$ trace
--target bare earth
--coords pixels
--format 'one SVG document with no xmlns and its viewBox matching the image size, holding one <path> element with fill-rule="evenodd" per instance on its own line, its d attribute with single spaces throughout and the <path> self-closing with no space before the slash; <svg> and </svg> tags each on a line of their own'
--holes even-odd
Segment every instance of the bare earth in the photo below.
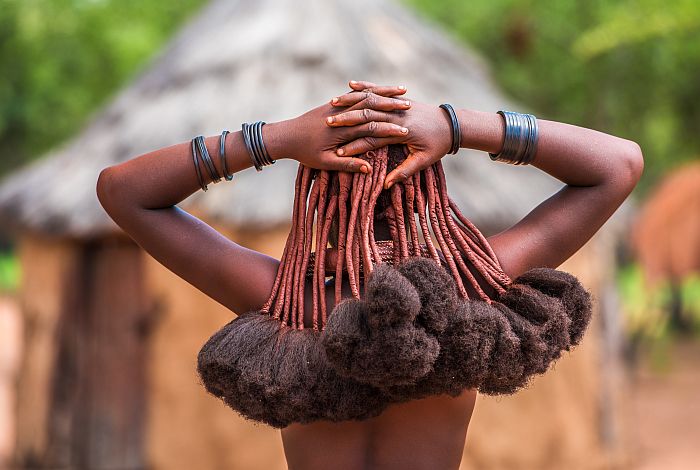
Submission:
<svg viewBox="0 0 700 470">
<path fill-rule="evenodd" d="M 666 371 L 654 371 L 648 366 L 642 366 L 632 386 L 630 430 L 633 444 L 632 455 L 632 468 L 640 470 L 692 470 L 700 468 L 700 341 L 693 342 L 682 342 L 672 347 L 669 364 Z"/>
</svg>

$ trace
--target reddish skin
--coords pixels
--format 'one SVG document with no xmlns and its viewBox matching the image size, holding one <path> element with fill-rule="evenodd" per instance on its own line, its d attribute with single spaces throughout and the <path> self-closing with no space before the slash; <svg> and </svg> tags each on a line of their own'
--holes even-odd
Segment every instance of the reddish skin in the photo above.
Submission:
<svg viewBox="0 0 700 470">
<path fill-rule="evenodd" d="M 115 222 L 159 262 L 226 307 L 238 313 L 259 309 L 267 300 L 277 273 L 278 260 L 238 245 L 193 216 L 174 206 L 199 189 L 188 142 L 152 152 L 103 170 L 96 185 L 100 202 Z M 512 227 L 488 239 L 506 273 L 513 278 L 536 266 L 556 267 L 582 247 L 629 195 L 643 172 L 643 158 L 637 143 L 588 129 L 540 119 L 540 140 L 534 165 L 567 185 Z M 381 416 L 361 422 L 319 423 L 287 426 L 281 433 L 289 469 L 458 469 L 477 392 L 468 390 L 458 397 L 436 396 L 389 407 Z M 357 170 L 363 161 L 332 157 L 335 146 L 360 138 L 365 139 L 345 146 L 347 155 L 392 143 L 406 143 L 412 152 L 408 160 L 385 178 L 387 184 L 409 176 L 442 157 L 450 148 L 450 128 L 445 113 L 436 106 L 385 98 L 365 92 L 342 95 L 334 104 L 349 104 L 360 113 L 336 117 L 331 124 L 323 121 L 335 112 L 331 105 L 322 106 L 294 120 L 265 125 L 264 136 L 273 158 L 289 157 L 315 168 Z M 504 127 L 499 115 L 471 110 L 457 110 L 462 129 L 461 146 L 496 153 L 502 144 Z M 228 167 L 235 172 L 252 166 L 239 131 L 228 136 L 226 151 Z M 367 82 L 350 82 L 355 90 L 369 89 L 382 95 L 397 96 L 406 91 L 395 87 L 379 87 Z M 209 137 L 206 142 L 219 173 L 218 137 Z M 308 296 L 304 316 L 312 323 L 312 305 Z M 334 288 L 327 289 L 327 308 L 334 306 Z M 347 284 L 343 283 L 343 297 L 351 296 Z M 408 132 L 389 126 L 389 122 L 408 128 Z M 338 124 L 359 124 L 365 127 L 345 127 Z M 333 253 L 329 252 L 328 265 L 333 266 Z"/>
</svg>

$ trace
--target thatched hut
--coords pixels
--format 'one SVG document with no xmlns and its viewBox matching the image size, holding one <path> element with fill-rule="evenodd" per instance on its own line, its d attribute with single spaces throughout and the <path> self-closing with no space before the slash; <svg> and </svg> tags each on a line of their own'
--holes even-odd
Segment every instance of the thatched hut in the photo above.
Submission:
<svg viewBox="0 0 700 470">
<path fill-rule="evenodd" d="M 666 176 L 650 195 L 641 209 L 633 233 L 633 245 L 638 258 L 649 280 L 653 283 L 663 280 L 673 280 L 677 282 L 694 273 L 700 273 L 700 162 L 694 162 L 680 166 Z"/>
<path fill-rule="evenodd" d="M 350 78 L 405 84 L 415 99 L 494 111 L 512 105 L 493 85 L 483 61 L 391 1 L 296 0 L 218 1 L 214 1 L 175 37 L 165 51 L 79 134 L 64 147 L 10 176 L 0 188 L 0 220 L 16 234 L 23 273 L 20 300 L 25 322 L 26 346 L 20 379 L 16 459 L 19 468 L 284 468 L 279 437 L 275 431 L 246 423 L 204 392 L 195 374 L 196 351 L 209 335 L 233 315 L 148 257 L 106 217 L 95 196 L 95 183 L 100 169 L 200 133 L 213 134 L 257 118 L 272 121 L 297 115 L 341 92 Z M 486 468 L 570 468 L 608 461 L 618 443 L 617 416 L 610 408 L 614 376 L 601 363 L 615 357 L 608 349 L 616 334 L 609 321 L 596 324 L 584 345 L 559 363 L 556 370 L 514 398 L 479 400 L 464 464 Z M 247 169 L 230 182 L 192 196 L 181 205 L 240 243 L 273 255 L 280 255 L 290 220 L 295 165 L 283 160 L 261 174 Z M 560 186 L 538 170 L 492 163 L 485 155 L 464 151 L 444 159 L 451 193 L 469 217 L 490 233 L 511 225 Z M 597 296 L 600 313 L 605 314 L 611 236 L 600 234 L 565 267 L 579 275 Z"/>
<path fill-rule="evenodd" d="M 693 162 L 682 165 L 668 174 L 653 191 L 642 207 L 632 233 L 633 248 L 644 273 L 647 284 L 652 289 L 664 284 L 670 287 L 670 298 L 666 308 L 673 327 L 688 331 L 693 327 L 691 312 L 684 308 L 684 302 L 682 296 L 682 285 L 686 278 L 694 274 L 700 274 L 700 162 Z"/>
</svg>

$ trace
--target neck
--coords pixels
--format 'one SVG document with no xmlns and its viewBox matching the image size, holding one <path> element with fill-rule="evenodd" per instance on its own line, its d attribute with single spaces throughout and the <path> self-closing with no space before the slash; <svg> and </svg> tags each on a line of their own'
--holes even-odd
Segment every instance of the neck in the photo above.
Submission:
<svg viewBox="0 0 700 470">
<path fill-rule="evenodd" d="M 379 220 L 375 219 L 374 224 L 374 236 L 376 241 L 383 240 L 392 240 L 391 233 L 386 219 L 381 219 Z"/>
</svg>

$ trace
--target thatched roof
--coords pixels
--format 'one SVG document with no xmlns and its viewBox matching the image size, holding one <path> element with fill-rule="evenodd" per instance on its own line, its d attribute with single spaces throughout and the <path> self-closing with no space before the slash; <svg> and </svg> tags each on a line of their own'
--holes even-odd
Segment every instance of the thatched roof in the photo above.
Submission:
<svg viewBox="0 0 700 470">
<path fill-rule="evenodd" d="M 181 31 L 158 58 L 67 145 L 10 176 L 0 188 L 0 223 L 55 235 L 90 236 L 117 229 L 98 204 L 94 187 L 100 169 L 157 148 L 188 140 L 195 134 L 216 135 L 224 128 L 238 129 L 241 122 L 260 119 L 272 121 L 293 117 L 344 91 L 348 78 L 406 84 L 412 98 L 433 103 L 450 102 L 458 106 L 486 110 L 515 107 L 493 85 L 482 60 L 397 4 L 387 0 L 215 0 Z M 504 228 L 518 219 L 560 186 L 557 182 L 537 170 L 492 163 L 485 153 L 463 151 L 444 159 L 451 194 L 469 216 L 488 230 Z M 259 229 L 290 222 L 295 162 L 283 161 L 257 175 L 253 168 L 236 175 L 233 183 L 217 184 L 206 193 L 198 192 L 181 205 L 209 219 Z"/>
<path fill-rule="evenodd" d="M 679 280 L 693 273 L 700 273 L 700 162 L 694 162 L 680 167 L 669 174 L 664 179 L 649 197 L 640 212 L 633 234 L 633 242 L 636 253 L 648 279 L 652 282 L 671 279 Z"/>
</svg>

